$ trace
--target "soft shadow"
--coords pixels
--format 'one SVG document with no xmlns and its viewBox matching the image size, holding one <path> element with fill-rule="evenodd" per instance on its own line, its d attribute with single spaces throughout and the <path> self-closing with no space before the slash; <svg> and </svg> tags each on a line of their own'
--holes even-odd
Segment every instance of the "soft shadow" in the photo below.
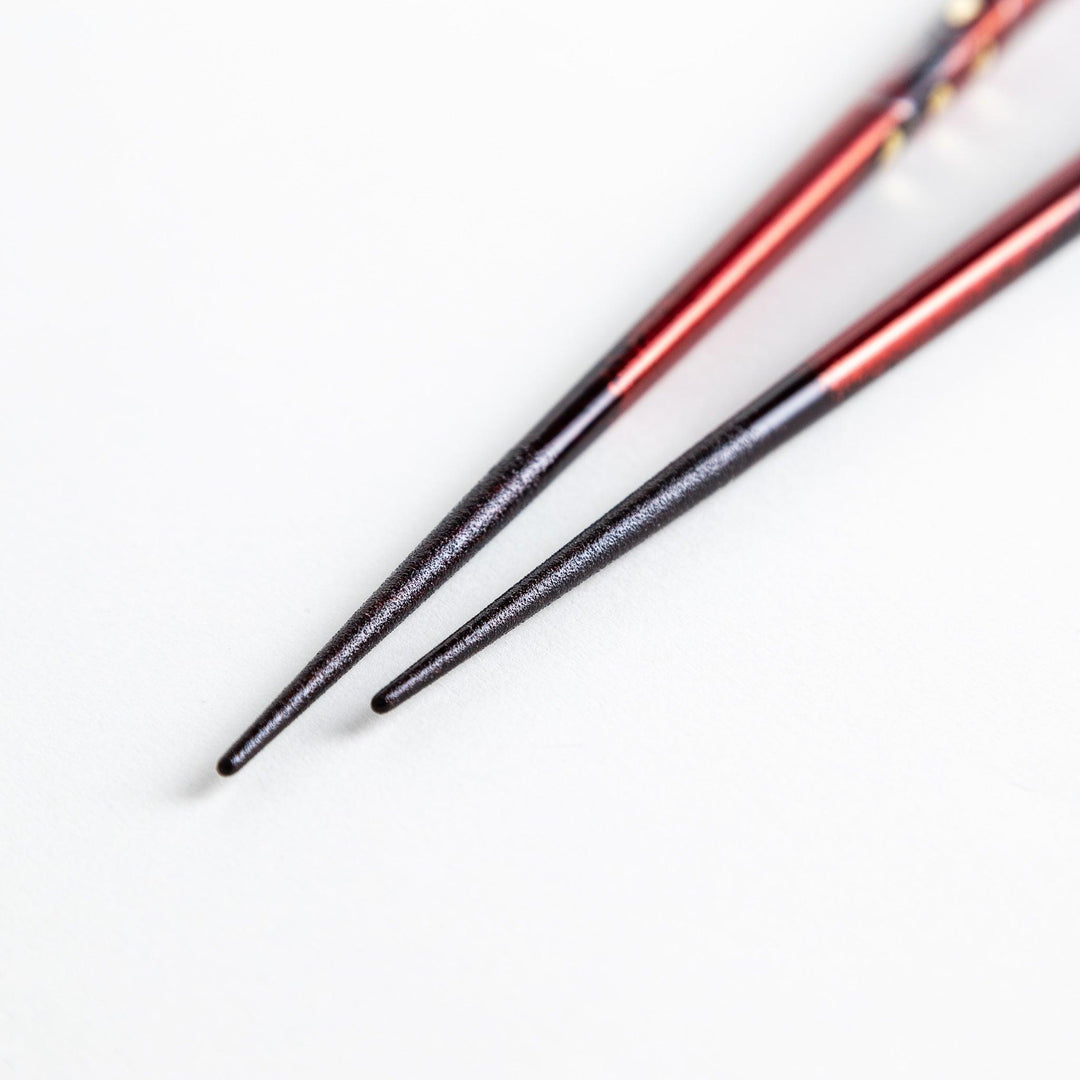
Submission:
<svg viewBox="0 0 1080 1080">
<path fill-rule="evenodd" d="M 336 726 L 335 733 L 338 738 L 353 738 L 367 734 L 390 717 L 383 715 L 379 715 L 369 708 L 363 710 Z"/>
<path fill-rule="evenodd" d="M 177 793 L 180 798 L 186 801 L 204 800 L 219 790 L 227 781 L 216 773 L 212 762 L 204 763 L 200 769 L 198 776 L 193 776 L 187 781 L 181 784 Z"/>
</svg>

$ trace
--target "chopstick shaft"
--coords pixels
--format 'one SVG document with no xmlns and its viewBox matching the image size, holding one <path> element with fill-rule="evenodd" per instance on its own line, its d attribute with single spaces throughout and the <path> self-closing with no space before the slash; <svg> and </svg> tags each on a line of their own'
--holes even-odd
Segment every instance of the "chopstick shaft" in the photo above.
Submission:
<svg viewBox="0 0 1080 1080">
<path fill-rule="evenodd" d="M 980 304 L 1080 232 L 1080 162 L 1080 157 L 872 312 L 701 441 L 541 565 L 376 695 L 371 704 L 377 713 L 390 710 L 554 601 L 744 472 L 749 467 Z"/>
<path fill-rule="evenodd" d="M 1020 23 L 1046 0 L 994 0 L 984 3 L 950 3 L 945 19 L 915 61 L 878 87 L 842 118 L 526 436 L 462 499 L 239 738 L 217 765 L 223 776 L 237 772 L 531 502 L 536 495 L 691 346 L 900 143 Z"/>
</svg>

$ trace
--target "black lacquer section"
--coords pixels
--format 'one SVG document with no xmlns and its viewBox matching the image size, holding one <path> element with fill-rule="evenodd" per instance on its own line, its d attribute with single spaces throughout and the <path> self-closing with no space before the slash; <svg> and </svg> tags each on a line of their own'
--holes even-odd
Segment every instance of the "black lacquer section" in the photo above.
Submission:
<svg viewBox="0 0 1080 1080">
<path fill-rule="evenodd" d="M 240 737 L 218 763 L 218 773 L 233 775 L 349 670 L 516 515 L 616 417 L 619 400 L 608 387 L 609 370 L 622 353 L 619 345 L 565 396 L 523 440 L 507 453 L 429 534 Z"/>
<path fill-rule="evenodd" d="M 381 692 L 371 701 L 375 712 L 385 713 L 603 568 L 735 478 L 770 451 L 787 440 L 837 404 L 808 368 L 790 375 L 696 445 L 546 561 Z"/>
</svg>

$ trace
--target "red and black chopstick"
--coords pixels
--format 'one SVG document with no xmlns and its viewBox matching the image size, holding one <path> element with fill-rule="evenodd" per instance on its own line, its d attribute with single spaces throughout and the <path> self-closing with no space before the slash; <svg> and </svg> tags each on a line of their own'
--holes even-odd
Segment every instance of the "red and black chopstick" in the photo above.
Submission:
<svg viewBox="0 0 1080 1080">
<path fill-rule="evenodd" d="M 557 599 L 748 469 L 751 465 L 828 412 L 869 381 L 877 377 L 1072 238 L 1080 234 L 1080 157 L 856 324 L 676 460 L 495 601 L 381 691 L 371 702 L 376 713 L 390 710 Z"/>
<path fill-rule="evenodd" d="M 914 127 L 973 73 L 1007 35 L 1045 0 L 954 0 L 917 61 L 883 83 L 842 118 L 534 428 L 474 487 L 354 614 L 322 650 L 252 724 L 217 764 L 222 776 L 237 772 L 416 608 L 534 498 L 568 464 L 854 188 L 883 157 L 890 156 Z"/>
</svg>

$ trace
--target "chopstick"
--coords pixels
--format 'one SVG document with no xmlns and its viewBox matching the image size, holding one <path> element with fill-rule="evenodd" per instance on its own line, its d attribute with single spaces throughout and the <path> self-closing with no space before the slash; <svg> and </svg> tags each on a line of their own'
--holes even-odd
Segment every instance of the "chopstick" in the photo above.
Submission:
<svg viewBox="0 0 1080 1080">
<path fill-rule="evenodd" d="M 747 470 L 754 463 L 817 420 L 1080 233 L 1080 161 L 1079 157 L 871 312 L 689 450 L 501 596 L 377 694 L 371 703 L 375 712 L 386 713 L 556 600 Z"/>
<path fill-rule="evenodd" d="M 235 774 L 399 624 L 519 512 L 815 226 L 869 174 L 877 162 L 892 156 L 923 118 L 933 112 L 989 57 L 1003 39 L 1046 0 L 951 0 L 942 21 L 916 59 L 861 100 L 678 282 L 672 290 L 514 446 L 429 534 L 237 740 L 217 764 L 221 775 Z"/>
</svg>

